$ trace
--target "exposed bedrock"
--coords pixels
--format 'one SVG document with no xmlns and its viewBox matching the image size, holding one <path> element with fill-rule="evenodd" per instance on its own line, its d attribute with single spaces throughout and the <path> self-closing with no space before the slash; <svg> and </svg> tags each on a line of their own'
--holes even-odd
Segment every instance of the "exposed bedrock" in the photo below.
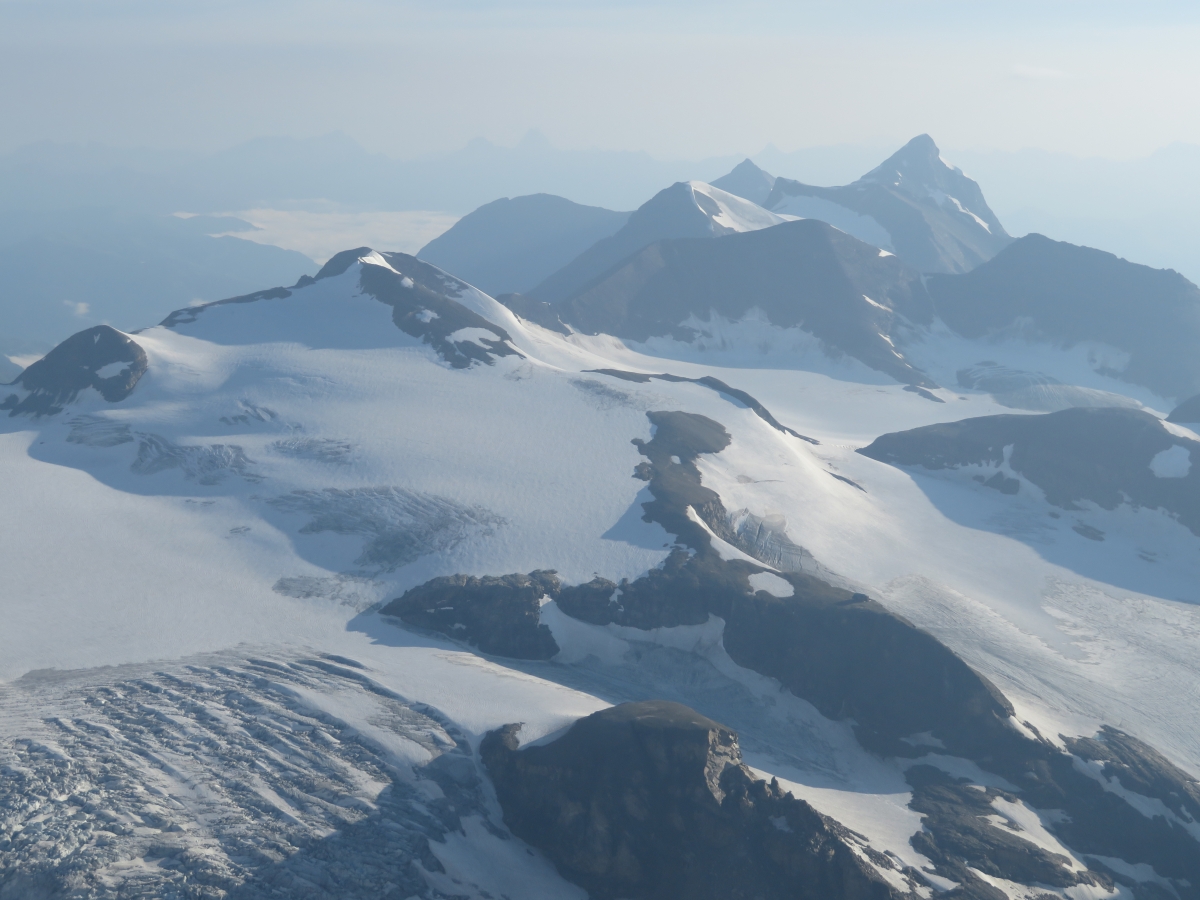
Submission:
<svg viewBox="0 0 1200 900">
<path fill-rule="evenodd" d="M 495 358 L 519 354 L 506 331 L 460 302 L 463 293 L 473 290 L 468 284 L 409 254 L 387 252 L 377 253 L 367 246 L 337 253 L 328 260 L 315 277 L 304 276 L 291 288 L 279 287 L 175 311 L 161 323 L 164 327 L 175 328 L 193 323 L 206 311 L 224 306 L 293 297 L 293 293 L 325 279 L 342 275 L 356 263 L 365 262 L 359 274 L 359 288 L 364 293 L 391 307 L 393 322 L 402 332 L 425 342 L 452 368 L 468 368 L 477 363 L 493 364 Z"/>
<path fill-rule="evenodd" d="M 397 617 L 408 624 L 442 633 L 468 643 L 487 653 L 522 659 L 549 659 L 560 651 L 548 627 L 538 622 L 541 597 L 558 594 L 559 582 L 553 571 L 536 571 L 528 575 L 518 574 L 477 577 L 462 575 L 439 577 L 411 589 L 381 609 L 383 614 Z"/>
<path fill-rule="evenodd" d="M 1100 895 L 1123 883 L 1136 898 L 1159 898 L 1167 880 L 1178 899 L 1200 898 L 1200 846 L 1191 832 L 1200 818 L 1200 791 L 1194 781 L 1142 742 L 1109 728 L 1092 739 L 1067 741 L 1066 751 L 1014 720 L 1012 706 L 999 690 L 939 641 L 865 595 L 837 588 L 804 571 L 777 571 L 793 592 L 755 590 L 748 579 L 767 568 L 749 559 L 723 559 L 717 540 L 755 553 L 755 546 L 741 536 L 717 494 L 702 484 L 696 458 L 728 447 L 730 436 L 718 422 L 677 410 L 647 413 L 655 428 L 652 440 L 635 442 L 645 457 L 634 475 L 648 482 L 653 499 L 643 505 L 645 517 L 677 535 L 678 544 L 661 566 L 634 580 L 562 586 L 547 572 L 491 578 L 439 579 L 413 591 L 384 611 L 406 604 L 405 619 L 506 655 L 548 658 L 553 648 L 539 643 L 538 600 L 550 595 L 563 613 L 584 622 L 644 629 L 701 624 L 714 615 L 724 620 L 723 647 L 736 664 L 774 679 L 832 720 L 851 721 L 861 745 L 882 756 L 918 760 L 930 753 L 968 759 L 1005 781 L 1005 791 L 974 785 L 919 762 L 906 770 L 914 808 L 924 819 L 914 845 L 934 862 L 939 874 L 960 884 L 945 897 L 999 900 L 1004 896 L 987 878 L 1060 889 L 1079 885 Z M 565 875 L 601 897 L 709 896 L 703 892 L 655 893 L 665 874 L 683 852 L 684 807 L 697 817 L 692 844 L 701 858 L 709 853 L 705 842 L 735 821 L 747 840 L 759 841 L 757 812 L 732 820 L 728 796 L 751 797 L 750 808 L 785 802 L 773 787 L 732 774 L 698 807 L 693 788 L 654 786 L 660 779 L 687 786 L 688 754 L 645 740 L 639 717 L 609 711 L 616 721 L 586 719 L 553 744 L 517 751 L 516 725 L 487 738 L 487 758 L 512 830 L 546 850 Z M 1032 842 L 1006 814 L 1040 816 L 1064 852 Z M 776 872 L 786 847 L 762 863 L 754 856 L 737 857 L 742 868 Z M 714 874 L 704 876 L 731 896 L 774 896 L 763 885 L 747 881 L 758 893 L 737 894 Z M 717 735 L 721 726 L 680 715 L 690 728 Z M 1154 879 L 1138 881 L 1128 875 L 1130 865 L 1153 867 Z M 626 745 L 654 760 L 633 765 L 622 754 Z M 730 854 L 755 852 L 731 838 Z M 667 725 L 644 725 L 654 735 L 669 733 Z M 632 766 L 634 781 L 625 785 L 620 769 Z M 629 886 L 640 878 L 645 885 L 643 894 Z M 859 896 L 830 890 L 821 897 Z M 629 819 L 617 834 L 618 815 Z"/>
<path fill-rule="evenodd" d="M 931 471 L 969 466 L 995 467 L 1002 478 L 994 485 L 1006 493 L 1017 493 L 1018 484 L 998 471 L 1003 464 L 1042 490 L 1048 502 L 1065 510 L 1077 510 L 1083 501 L 1111 510 L 1122 504 L 1165 510 L 1196 534 L 1200 535 L 1200 466 L 1200 442 L 1172 433 L 1156 416 L 1140 410 L 1116 408 L 1072 408 L 1042 415 L 1009 415 L 987 416 L 928 426 L 883 435 L 858 453 L 897 466 L 920 466 Z"/>
<path fill-rule="evenodd" d="M 453 368 L 467 368 L 476 363 L 492 364 L 495 358 L 520 354 L 512 345 L 507 331 L 460 303 L 457 297 L 470 289 L 469 285 L 414 257 L 400 253 L 383 253 L 392 269 L 371 265 L 363 266 L 360 278 L 361 290 L 393 308 L 393 321 L 399 329 L 429 345 Z"/>
<path fill-rule="evenodd" d="M 128 397 L 148 367 L 147 357 L 143 349 L 131 338 L 108 325 L 99 325 L 80 332 L 63 341 L 42 358 L 31 364 L 11 385 L 26 391 L 25 395 L 10 394 L 0 404 L 0 409 L 9 410 L 9 414 L 55 415 L 88 388 L 94 388 L 107 402 L 116 403 Z"/>
<path fill-rule="evenodd" d="M 564 876 L 587 889 L 593 900 L 690 898 L 722 900 L 794 898 L 861 900 L 907 896 L 888 885 L 849 845 L 849 833 L 779 787 L 755 778 L 743 764 L 736 733 L 682 705 L 664 701 L 626 703 L 578 720 L 564 735 L 547 744 L 518 750 L 519 725 L 508 725 L 485 736 L 479 753 L 494 783 L 507 825 L 515 834 L 545 852 Z"/>
</svg>

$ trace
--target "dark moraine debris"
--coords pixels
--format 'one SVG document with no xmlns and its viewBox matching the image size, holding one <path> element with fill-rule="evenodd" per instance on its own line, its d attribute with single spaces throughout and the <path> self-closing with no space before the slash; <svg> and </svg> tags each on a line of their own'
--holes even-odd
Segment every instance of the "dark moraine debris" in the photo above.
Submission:
<svg viewBox="0 0 1200 900">
<path fill-rule="evenodd" d="M 546 596 L 556 596 L 560 584 L 554 571 L 539 571 L 530 573 L 480 577 L 457 575 L 437 578 L 411 589 L 382 608 L 382 614 L 394 616 L 409 624 L 441 633 L 466 642 L 486 653 L 521 659 L 549 659 L 560 651 L 548 627 L 539 622 L 540 600 Z"/>
<path fill-rule="evenodd" d="M 736 733 L 682 705 L 664 701 L 626 703 L 578 720 L 564 735 L 547 744 L 518 749 L 519 725 L 509 725 L 486 735 L 479 753 L 494 783 L 507 825 L 516 835 L 546 853 L 564 877 L 584 887 L 594 900 L 683 900 L 752 900 L 867 900 L 913 896 L 894 889 L 850 847 L 851 834 L 772 782 L 757 780 L 742 761 Z M 880 865 L 892 866 L 888 858 L 880 856 Z"/>
<path fill-rule="evenodd" d="M 921 466 L 932 471 L 976 465 L 997 467 L 1008 455 L 1008 466 L 1044 492 L 1049 503 L 1067 510 L 1078 510 L 1080 502 L 1091 502 L 1109 511 L 1122 504 L 1165 510 L 1196 534 L 1200 536 L 1200 442 L 1175 435 L 1156 416 L 1140 410 L 1120 408 L 1072 408 L 1042 415 L 1002 415 L 981 417 L 883 435 L 858 453 L 897 466 Z M 992 486 L 1008 494 L 1017 492 L 1012 479 L 1002 475 Z"/>
<path fill-rule="evenodd" d="M 0 404 L 10 414 L 55 415 L 88 388 L 95 388 L 107 402 L 116 403 L 128 397 L 148 367 L 147 357 L 143 349 L 130 337 L 107 325 L 99 325 L 77 333 L 58 345 L 45 356 L 28 367 L 10 384 L 24 390 L 25 394 L 10 394 Z"/>
</svg>

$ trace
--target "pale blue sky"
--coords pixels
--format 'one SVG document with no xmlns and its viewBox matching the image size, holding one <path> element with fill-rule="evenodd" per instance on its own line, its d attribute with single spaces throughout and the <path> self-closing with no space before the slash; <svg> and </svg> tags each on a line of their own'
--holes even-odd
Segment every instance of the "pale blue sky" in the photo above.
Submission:
<svg viewBox="0 0 1200 900">
<path fill-rule="evenodd" d="M 946 148 L 1011 149 L 1030 147 L 1116 158 L 1139 156 L 1174 142 L 1200 143 L 1200 4 L 1179 2 L 872 0 L 829 2 L 511 2 L 286 2 L 270 0 L 156 2 L 89 0 L 0 0 L 0 150 L 41 139 L 210 150 L 262 135 L 310 136 L 340 130 L 382 153 L 409 156 L 452 149 L 479 135 L 510 144 L 531 128 L 541 129 L 557 146 L 642 149 L 667 159 L 756 152 L 769 142 L 784 149 L 846 143 L 892 144 L 928 131 Z"/>
</svg>

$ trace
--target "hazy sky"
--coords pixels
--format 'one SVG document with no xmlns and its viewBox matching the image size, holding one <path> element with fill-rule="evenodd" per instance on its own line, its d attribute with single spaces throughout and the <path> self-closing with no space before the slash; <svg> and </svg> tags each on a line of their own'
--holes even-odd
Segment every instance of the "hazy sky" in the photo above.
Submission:
<svg viewBox="0 0 1200 900">
<path fill-rule="evenodd" d="M 927 131 L 944 147 L 1011 149 L 1030 147 L 1117 158 L 1138 156 L 1173 142 L 1200 142 L 1200 3 L 1086 0 L 845 0 L 833 2 L 517 2 L 343 0 L 339 3 L 266 0 L 0 0 L 0 150 L 41 139 L 213 150 L 262 135 L 312 136 L 340 129 L 374 150 L 405 157 L 457 148 L 476 135 L 509 144 L 534 127 L 560 147 L 642 149 L 667 159 L 756 152 L 770 142 L 784 149 L 845 143 L 893 144 Z"/>
</svg>

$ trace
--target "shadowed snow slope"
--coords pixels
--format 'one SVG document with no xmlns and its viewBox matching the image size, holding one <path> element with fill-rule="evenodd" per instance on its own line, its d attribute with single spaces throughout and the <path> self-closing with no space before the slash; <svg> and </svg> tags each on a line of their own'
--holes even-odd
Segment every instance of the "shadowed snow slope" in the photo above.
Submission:
<svg viewBox="0 0 1200 900">
<path fill-rule="evenodd" d="M 886 161 L 850 185 L 838 187 L 818 187 L 783 178 L 777 179 L 763 205 L 777 213 L 821 219 L 867 242 L 895 253 L 922 272 L 965 272 L 993 256 L 1012 241 L 986 203 L 978 184 L 945 161 L 929 135 L 917 136 Z"/>
<path fill-rule="evenodd" d="M 560 304 L 560 314 L 567 323 L 586 333 L 604 333 L 641 342 L 653 337 L 670 336 L 687 343 L 714 316 L 736 322 L 754 311 L 778 329 L 800 328 L 819 339 L 831 355 L 846 354 L 904 383 L 933 385 L 898 352 L 891 336 L 903 325 L 932 324 L 932 309 L 918 273 L 893 256 L 881 256 L 878 250 L 820 221 L 798 221 L 744 234 L 727 235 L 713 240 L 684 239 L 655 242 L 595 283 Z"/>
<path fill-rule="evenodd" d="M 770 213 L 756 204 L 702 182 L 678 182 L 661 191 L 631 214 L 627 223 L 613 235 L 598 242 L 529 292 L 536 299 L 556 304 L 631 255 L 652 243 L 663 239 L 712 237 L 767 228 L 795 217 Z"/>
</svg>

